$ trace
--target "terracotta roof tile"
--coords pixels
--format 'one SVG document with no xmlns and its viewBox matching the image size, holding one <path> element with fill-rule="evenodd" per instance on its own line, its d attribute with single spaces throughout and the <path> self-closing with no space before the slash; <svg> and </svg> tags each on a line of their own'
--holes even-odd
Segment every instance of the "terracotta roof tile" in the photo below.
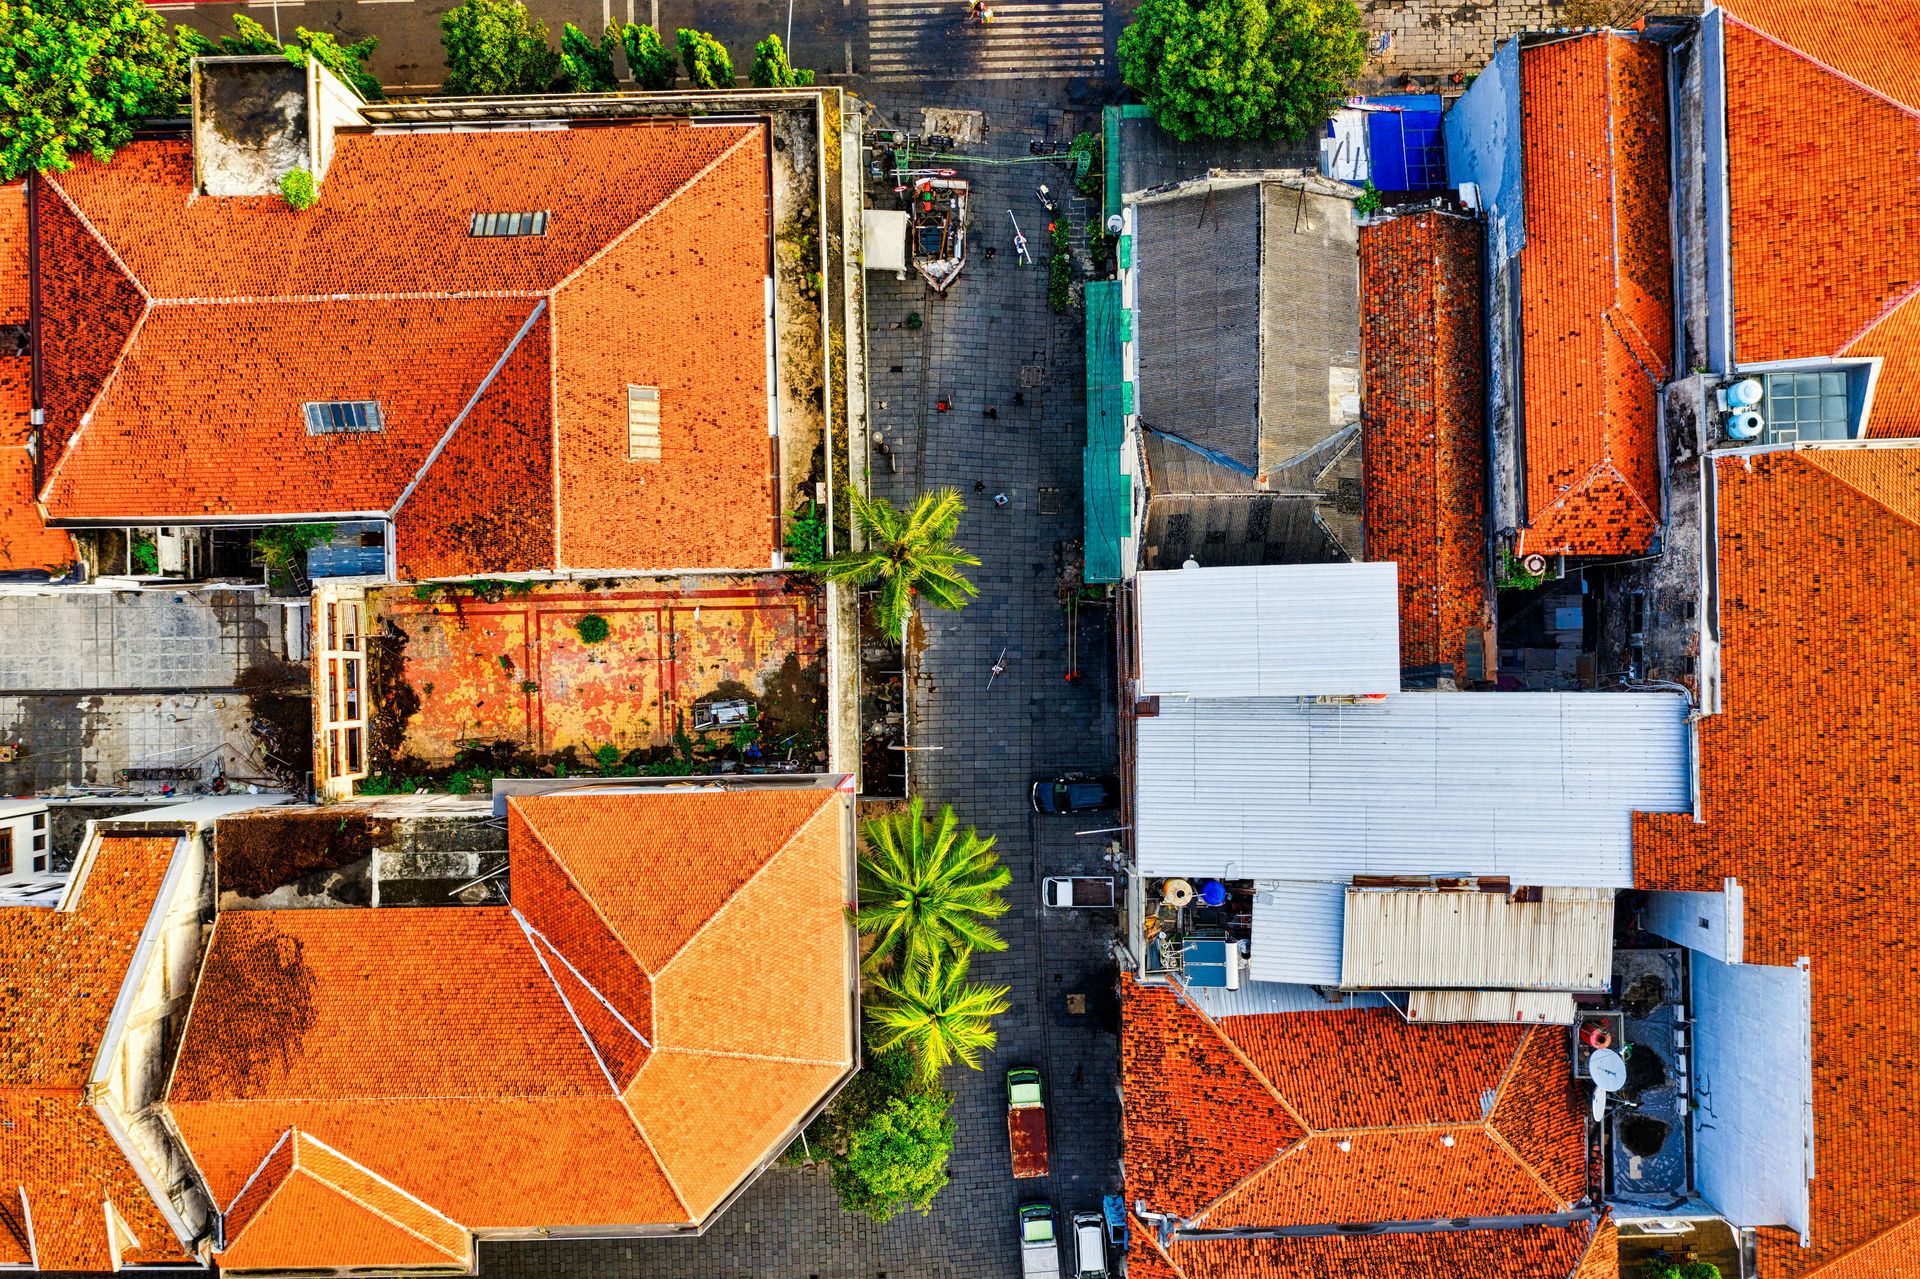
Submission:
<svg viewBox="0 0 1920 1279">
<path fill-rule="evenodd" d="M 33 458 L 26 445 L 30 435 L 30 360 L 0 354 L 0 570 L 55 569 L 71 563 L 77 558 L 70 535 L 47 527 L 36 501 Z"/>
<path fill-rule="evenodd" d="M 29 293 L 29 240 L 25 183 L 0 184 L 0 325 L 20 325 L 28 322 L 30 306 Z"/>
<path fill-rule="evenodd" d="M 1522 55 L 1522 139 L 1527 237 L 1520 256 L 1526 527 L 1517 543 L 1520 553 L 1612 555 L 1644 553 L 1657 530 L 1661 503 L 1657 456 L 1657 386 L 1670 375 L 1671 302 L 1664 52 L 1661 46 L 1616 33 L 1598 33 L 1528 48 Z"/>
<path fill-rule="evenodd" d="M 1920 504 L 1920 449 L 1783 451 L 1716 464 L 1723 710 L 1699 723 L 1703 825 L 1685 816 L 1638 815 L 1635 820 L 1635 878 L 1641 887 L 1717 891 L 1730 875 L 1744 886 L 1746 962 L 1779 965 L 1811 956 L 1814 1133 L 1818 1176 L 1810 1183 L 1812 1249 L 1800 1249 L 1796 1238 L 1763 1231 L 1761 1264 L 1768 1274 L 1802 1275 L 1920 1215 L 1920 1088 L 1910 1067 L 1920 1019 L 1906 993 L 1920 959 L 1910 922 L 1920 915 L 1920 804 L 1913 799 L 1920 774 L 1920 685 L 1910 655 L 1920 648 L 1920 527 L 1909 514 Z"/>
<path fill-rule="evenodd" d="M 1200 1228 L 1299 1226 L 1559 1212 L 1585 1197 L 1585 1127 L 1571 1087 L 1564 1031 L 1557 1028 L 1410 1025 L 1386 1010 L 1341 1010 L 1208 1018 L 1163 987 L 1145 987 L 1128 978 L 1123 989 L 1122 1058 L 1127 1201 L 1189 1220 Z M 1506 1132 L 1496 1122 L 1506 1104 L 1514 1106 Z"/>
<path fill-rule="evenodd" d="M 1485 405 L 1482 373 L 1481 232 L 1473 220 L 1429 212 L 1365 226 L 1360 233 L 1364 405 L 1365 522 L 1368 557 L 1399 564 L 1402 664 L 1411 667 L 1445 664 L 1465 680 L 1467 630 L 1491 624 L 1485 541 Z"/>
<path fill-rule="evenodd" d="M 1567 1225 L 1380 1235 L 1196 1240 L 1174 1240 L 1163 1254 L 1145 1227 L 1136 1221 L 1131 1232 L 1128 1265 L 1129 1279 L 1438 1279 L 1569 1279 L 1601 1279 L 1601 1273 L 1582 1269 L 1596 1231 L 1590 1221 Z"/>
<path fill-rule="evenodd" d="M 53 518 L 191 518 L 207 515 L 378 512 L 393 507 L 539 305 L 527 298 L 390 301 L 373 310 L 354 300 L 155 307 L 148 313 L 137 340 L 47 482 L 44 497 Z M 309 401 L 377 400 L 385 425 L 379 432 L 309 433 L 302 406 Z M 230 366 L 244 378 L 245 387 L 208 372 Z"/>
<path fill-rule="evenodd" d="M 45 410 L 44 467 L 50 475 L 85 413 L 107 381 L 144 316 L 147 298 L 111 253 L 48 182 L 34 184 L 42 262 L 40 334 L 43 406 Z"/>
<path fill-rule="evenodd" d="M 1617 1227 L 1609 1215 L 1601 1220 L 1572 1279 L 1620 1279 L 1621 1273 Z"/>
<path fill-rule="evenodd" d="M 1909 1279 L 1920 1253 L 1920 1215 L 1894 1227 L 1858 1248 L 1835 1259 L 1814 1272 L 1822 1279 Z"/>
<path fill-rule="evenodd" d="M 1879 94 L 1920 113 L 1920 59 L 1911 43 L 1913 12 L 1908 0 L 1721 0 L 1729 15 L 1764 32 Z"/>
<path fill-rule="evenodd" d="M 134 953 L 175 850 L 174 838 L 107 834 L 99 839 L 72 910 L 18 906 L 0 909 L 0 1096 L 0 1194 L 26 1190 L 41 1266 L 47 1270 L 108 1269 L 111 1258 L 102 1203 L 111 1200 L 143 1244 L 129 1260 L 178 1261 L 186 1256 L 127 1160 L 82 1092 Z"/>
</svg>

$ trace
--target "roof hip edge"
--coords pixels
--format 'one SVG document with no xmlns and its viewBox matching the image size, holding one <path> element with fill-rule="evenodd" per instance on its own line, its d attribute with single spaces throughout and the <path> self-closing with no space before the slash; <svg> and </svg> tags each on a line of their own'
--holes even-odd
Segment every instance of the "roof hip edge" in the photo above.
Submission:
<svg viewBox="0 0 1920 1279">
<path fill-rule="evenodd" d="M 1920 108 L 1904 103 L 1765 29 L 1739 16 L 1722 4 L 1717 6 L 1724 16 L 1724 20 L 1819 68 L 1853 87 L 1882 101 L 1920 122 Z"/>
</svg>

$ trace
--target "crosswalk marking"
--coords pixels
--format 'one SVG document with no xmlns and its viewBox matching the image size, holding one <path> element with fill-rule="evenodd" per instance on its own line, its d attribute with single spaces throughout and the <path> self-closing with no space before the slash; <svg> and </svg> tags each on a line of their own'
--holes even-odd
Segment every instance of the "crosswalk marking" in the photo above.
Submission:
<svg viewBox="0 0 1920 1279">
<path fill-rule="evenodd" d="M 868 74 L 875 79 L 940 78 L 969 79 L 1036 79 L 1098 76 L 1106 61 L 1105 4 L 1095 0 L 1060 0 L 993 4 L 994 22 L 983 27 L 966 23 L 967 0 L 868 0 Z"/>
</svg>

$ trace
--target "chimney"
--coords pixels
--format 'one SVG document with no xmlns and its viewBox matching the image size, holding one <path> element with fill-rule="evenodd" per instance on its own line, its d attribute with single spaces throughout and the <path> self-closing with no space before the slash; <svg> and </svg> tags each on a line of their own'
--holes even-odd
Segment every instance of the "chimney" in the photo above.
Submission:
<svg viewBox="0 0 1920 1279">
<path fill-rule="evenodd" d="M 201 194 L 218 197 L 276 195 L 284 176 L 296 169 L 312 173 L 317 187 L 331 161 L 336 130 L 361 124 L 359 95 L 311 57 L 300 64 L 278 54 L 196 58 L 192 67 L 193 130 L 197 188 Z"/>
</svg>

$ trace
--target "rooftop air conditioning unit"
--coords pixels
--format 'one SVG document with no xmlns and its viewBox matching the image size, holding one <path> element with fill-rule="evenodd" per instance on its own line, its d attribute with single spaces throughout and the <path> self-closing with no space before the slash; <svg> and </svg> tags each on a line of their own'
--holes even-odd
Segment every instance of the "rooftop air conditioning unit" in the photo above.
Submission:
<svg viewBox="0 0 1920 1279">
<path fill-rule="evenodd" d="M 1728 434 L 1733 440 L 1745 442 L 1756 438 L 1764 431 L 1765 421 L 1760 413 L 1751 409 L 1744 409 L 1733 414 L 1728 424 Z"/>
</svg>

